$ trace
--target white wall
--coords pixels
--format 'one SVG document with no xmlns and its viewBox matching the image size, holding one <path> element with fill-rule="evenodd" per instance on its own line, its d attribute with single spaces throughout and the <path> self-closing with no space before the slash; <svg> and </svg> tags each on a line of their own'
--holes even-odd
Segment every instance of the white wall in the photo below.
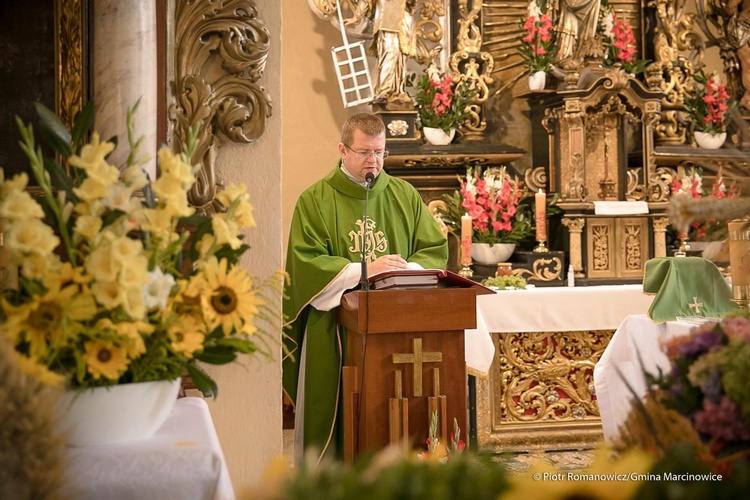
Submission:
<svg viewBox="0 0 750 500">
<path fill-rule="evenodd" d="M 256 275 L 266 277 L 283 268 L 282 222 L 281 218 L 282 146 L 281 128 L 282 120 L 281 69 L 281 5 L 275 0 L 258 0 L 258 12 L 271 34 L 271 44 L 266 69 L 260 83 L 270 92 L 274 113 L 268 121 L 266 130 L 259 140 L 251 144 L 225 143 L 221 148 L 216 169 L 222 180 L 229 182 L 243 182 L 247 185 L 257 225 L 246 233 L 246 241 L 252 249 L 243 256 L 243 265 Z M 218 383 L 220 395 L 214 400 L 208 400 L 211 412 L 228 466 L 235 491 L 239 497 L 247 497 L 247 491 L 258 484 L 270 460 L 282 454 L 282 403 L 280 346 L 278 342 L 275 359 L 269 361 L 261 358 L 254 359 L 249 363 L 224 366 L 209 366 L 208 370 Z"/>
</svg>

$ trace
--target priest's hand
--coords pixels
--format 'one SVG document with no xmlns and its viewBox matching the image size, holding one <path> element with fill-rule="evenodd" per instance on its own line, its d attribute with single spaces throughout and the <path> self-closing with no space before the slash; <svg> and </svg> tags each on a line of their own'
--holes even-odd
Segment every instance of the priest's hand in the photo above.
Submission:
<svg viewBox="0 0 750 500">
<path fill-rule="evenodd" d="M 378 258 L 368 265 L 368 271 L 370 276 L 383 272 L 408 268 L 407 263 L 401 256 L 397 254 L 385 255 Z"/>
</svg>

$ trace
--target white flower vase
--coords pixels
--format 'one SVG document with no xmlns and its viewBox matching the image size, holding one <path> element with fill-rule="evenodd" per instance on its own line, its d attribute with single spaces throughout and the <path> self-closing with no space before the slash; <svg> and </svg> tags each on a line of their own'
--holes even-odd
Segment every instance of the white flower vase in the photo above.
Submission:
<svg viewBox="0 0 750 500">
<path fill-rule="evenodd" d="M 514 244 L 501 243 L 492 245 L 485 243 L 472 243 L 471 250 L 471 256 L 473 261 L 478 264 L 492 266 L 496 266 L 498 263 L 507 261 L 513 253 L 516 245 Z"/>
<path fill-rule="evenodd" d="M 706 149 L 719 149 L 724 143 L 726 139 L 726 131 L 719 134 L 714 134 L 698 131 L 694 131 L 694 137 L 695 141 L 699 147 Z"/>
<path fill-rule="evenodd" d="M 178 394 L 181 378 L 171 380 L 122 384 L 105 387 L 98 387 L 82 390 L 71 390 L 64 393 L 59 402 L 59 427 L 69 446 L 94 446 L 121 443 L 148 438 L 158 430 L 172 411 Z"/>
<path fill-rule="evenodd" d="M 456 130 L 452 128 L 447 135 L 444 130 L 439 128 L 423 127 L 422 131 L 426 140 L 433 145 L 446 145 L 451 143 L 455 135 Z"/>
<path fill-rule="evenodd" d="M 538 71 L 529 75 L 528 80 L 529 91 L 539 91 L 544 90 L 546 83 L 546 72 L 542 71 Z"/>
</svg>

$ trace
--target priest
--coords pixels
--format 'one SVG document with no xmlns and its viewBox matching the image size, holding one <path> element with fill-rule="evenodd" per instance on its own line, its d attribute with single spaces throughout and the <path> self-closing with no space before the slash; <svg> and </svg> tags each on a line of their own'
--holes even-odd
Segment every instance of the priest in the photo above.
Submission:
<svg viewBox="0 0 750 500">
<path fill-rule="evenodd" d="M 401 269 L 444 268 L 448 257 L 447 241 L 416 189 L 405 181 L 390 176 L 382 170 L 387 153 L 384 124 L 378 115 L 360 113 L 350 116 L 343 126 L 338 151 L 341 159 L 329 174 L 302 193 L 297 202 L 291 224 L 286 266 L 289 279 L 284 299 L 284 313 L 289 326 L 285 340 L 288 351 L 283 362 L 283 385 L 296 408 L 295 443 L 298 461 L 304 449 L 312 446 L 319 452 L 318 459 L 325 455 L 342 456 L 343 441 L 340 387 L 345 337 L 337 326 L 334 311 L 344 293 L 359 286 L 362 274 L 362 245 L 368 274 Z"/>
</svg>

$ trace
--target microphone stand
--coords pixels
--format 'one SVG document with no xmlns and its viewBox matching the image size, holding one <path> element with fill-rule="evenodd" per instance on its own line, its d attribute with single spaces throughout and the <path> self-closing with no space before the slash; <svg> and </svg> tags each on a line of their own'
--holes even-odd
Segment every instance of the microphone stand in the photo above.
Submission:
<svg viewBox="0 0 750 500">
<path fill-rule="evenodd" d="M 366 184 L 366 189 L 365 208 L 363 218 L 362 240 L 361 261 L 361 277 L 360 282 L 362 290 L 369 291 L 370 286 L 369 285 L 367 268 L 366 239 L 368 215 L 369 194 L 372 183 L 374 179 L 374 174 L 370 173 L 367 173 L 365 178 Z"/>
<path fill-rule="evenodd" d="M 355 454 L 359 453 L 359 440 L 361 429 L 362 400 L 363 398 L 365 381 L 364 377 L 366 360 L 367 339 L 369 330 L 369 293 L 370 289 L 367 270 L 366 247 L 366 240 L 368 213 L 369 194 L 371 185 L 374 180 L 374 174 L 368 172 L 365 177 L 366 186 L 365 208 L 363 218 L 361 263 L 361 289 L 365 291 L 366 302 L 365 321 L 365 326 L 363 334 L 362 351 L 362 360 L 360 376 L 360 383 L 357 414 L 357 430 L 355 434 L 355 441 L 354 446 Z"/>
</svg>

